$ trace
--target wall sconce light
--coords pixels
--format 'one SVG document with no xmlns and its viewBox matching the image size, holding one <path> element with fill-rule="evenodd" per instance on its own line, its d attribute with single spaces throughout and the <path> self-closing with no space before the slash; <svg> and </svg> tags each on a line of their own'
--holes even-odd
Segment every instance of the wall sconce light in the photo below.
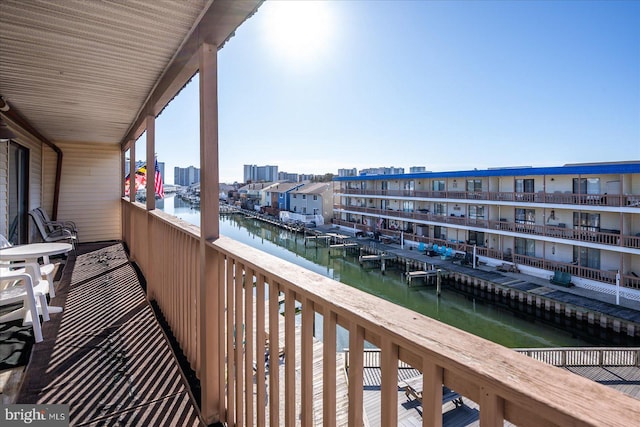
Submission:
<svg viewBox="0 0 640 427">
<path fill-rule="evenodd" d="M 555 177 L 554 179 L 553 177 L 549 180 L 554 181 L 555 181 Z"/>
</svg>

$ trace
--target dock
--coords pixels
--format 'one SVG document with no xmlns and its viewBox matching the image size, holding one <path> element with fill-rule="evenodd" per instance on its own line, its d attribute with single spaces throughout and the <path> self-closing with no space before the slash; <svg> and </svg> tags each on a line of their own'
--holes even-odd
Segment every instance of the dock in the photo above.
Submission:
<svg viewBox="0 0 640 427">
<path fill-rule="evenodd" d="M 412 281 L 415 279 L 424 279 L 424 285 L 431 284 L 437 277 L 437 271 L 433 270 L 426 271 L 422 270 L 423 271 L 413 271 L 405 273 L 405 278 L 408 285 L 410 288 L 412 285 Z"/>
<path fill-rule="evenodd" d="M 386 260 L 396 260 L 398 255 L 383 253 L 368 255 L 363 255 L 359 256 L 359 262 L 361 266 L 366 262 L 380 262 L 381 273 L 384 274 L 386 270 Z"/>
<path fill-rule="evenodd" d="M 305 236 L 304 238 L 305 240 L 304 245 L 307 246 L 309 242 L 313 242 L 317 247 L 318 245 L 319 240 L 320 241 L 324 242 L 324 246 L 328 246 L 330 241 L 332 238 L 332 236 L 324 234 L 318 234 L 320 235 Z"/>
</svg>

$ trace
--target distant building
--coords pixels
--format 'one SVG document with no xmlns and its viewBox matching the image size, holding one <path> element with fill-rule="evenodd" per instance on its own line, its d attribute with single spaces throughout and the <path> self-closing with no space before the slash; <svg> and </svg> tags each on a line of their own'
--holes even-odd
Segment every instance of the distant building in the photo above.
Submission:
<svg viewBox="0 0 640 427">
<path fill-rule="evenodd" d="M 261 182 L 278 181 L 278 166 L 272 166 L 268 165 L 264 166 L 250 165 L 244 165 L 244 182 Z"/>
<path fill-rule="evenodd" d="M 573 285 L 614 295 L 618 281 L 627 298 L 640 299 L 640 161 L 623 161 L 607 163 L 573 164 L 555 167 L 512 167 L 439 172 L 427 172 L 402 175 L 392 174 L 334 178 L 337 199 L 334 210 L 334 224 L 349 230 L 376 231 L 388 236 L 403 237 L 404 241 L 416 247 L 433 245 L 448 248 L 461 256 L 472 254 L 488 266 L 502 267 L 505 263 L 528 275 L 549 279 L 564 271 Z M 568 286 L 567 277 L 561 278 L 564 286 Z"/>
<path fill-rule="evenodd" d="M 185 186 L 189 186 L 192 184 L 200 182 L 200 169 L 193 166 L 190 166 L 186 168 L 174 167 L 174 184 L 179 185 Z"/>
<path fill-rule="evenodd" d="M 292 182 L 294 183 L 299 182 L 299 175 L 295 173 L 279 172 L 278 175 L 278 181 L 279 181 L 286 182 L 284 181 Z"/>
<path fill-rule="evenodd" d="M 404 174 L 404 168 L 396 168 L 392 166 L 387 168 L 387 167 L 372 168 L 364 169 L 360 170 L 360 175 L 389 175 Z"/>
<path fill-rule="evenodd" d="M 338 176 L 340 177 L 344 177 L 357 176 L 357 169 L 355 168 L 351 168 L 353 169 L 338 169 Z"/>
<path fill-rule="evenodd" d="M 412 166 L 414 167 L 410 167 L 410 173 L 416 173 L 427 172 L 426 169 L 426 167 L 422 166 Z"/>
<path fill-rule="evenodd" d="M 300 174 L 299 177 L 299 182 L 307 182 L 313 180 L 315 177 L 315 175 L 311 174 Z"/>
</svg>

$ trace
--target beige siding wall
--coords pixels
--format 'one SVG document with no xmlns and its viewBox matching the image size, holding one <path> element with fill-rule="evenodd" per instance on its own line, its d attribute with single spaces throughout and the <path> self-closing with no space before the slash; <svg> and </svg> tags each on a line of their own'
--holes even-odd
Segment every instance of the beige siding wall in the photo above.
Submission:
<svg viewBox="0 0 640 427">
<path fill-rule="evenodd" d="M 62 174 L 58 216 L 58 220 L 73 220 L 77 225 L 81 242 L 116 240 L 121 239 L 120 186 L 121 168 L 119 144 L 59 143 L 55 143 L 63 152 Z M 52 150 L 45 150 L 43 189 L 46 189 L 43 199 L 49 207 L 47 211 L 51 214 L 50 208 L 53 198 L 53 184 L 55 177 L 56 155 Z"/>
</svg>

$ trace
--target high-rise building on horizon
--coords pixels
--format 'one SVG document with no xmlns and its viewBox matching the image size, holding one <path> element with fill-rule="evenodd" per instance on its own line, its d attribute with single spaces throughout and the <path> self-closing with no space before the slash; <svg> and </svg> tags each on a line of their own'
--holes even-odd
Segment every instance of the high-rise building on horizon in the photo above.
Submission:
<svg viewBox="0 0 640 427">
<path fill-rule="evenodd" d="M 186 168 L 174 167 L 174 184 L 177 185 L 188 186 L 200 182 L 200 169 L 193 166 L 190 166 Z"/>
<path fill-rule="evenodd" d="M 244 182 L 269 182 L 278 180 L 278 166 L 264 165 L 266 166 L 248 165 L 244 165 Z"/>
</svg>

